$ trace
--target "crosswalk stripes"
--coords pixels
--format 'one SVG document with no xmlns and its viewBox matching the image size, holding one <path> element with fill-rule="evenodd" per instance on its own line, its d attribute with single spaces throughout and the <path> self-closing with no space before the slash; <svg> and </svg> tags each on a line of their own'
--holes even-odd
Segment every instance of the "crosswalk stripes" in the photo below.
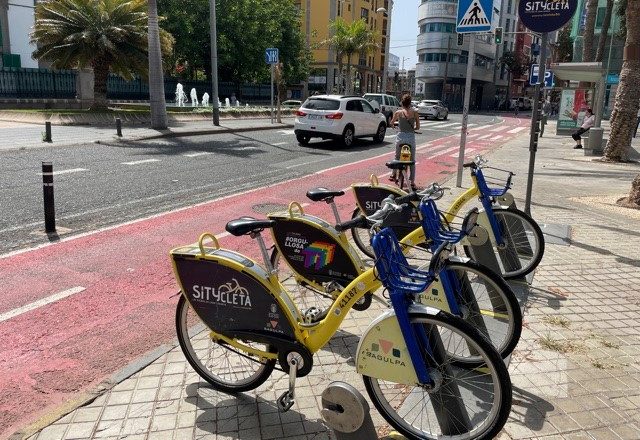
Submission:
<svg viewBox="0 0 640 440">
<path fill-rule="evenodd" d="M 514 134 L 516 134 L 522 131 L 527 129 L 529 127 L 517 127 L 513 129 L 508 131 L 507 133 Z"/>
<path fill-rule="evenodd" d="M 294 130 L 292 129 L 290 130 L 279 130 L 279 134 L 280 133 L 284 135 L 292 135 L 294 134 Z"/>
<path fill-rule="evenodd" d="M 490 125 L 484 125 L 479 127 L 475 127 L 474 130 L 482 130 L 495 126 L 492 124 L 488 124 Z M 472 125 L 471 123 L 470 126 Z"/>
<path fill-rule="evenodd" d="M 488 138 L 494 135 L 490 134 L 487 134 L 482 136 L 481 136 L 476 139 L 479 140 L 480 140 Z"/>
<path fill-rule="evenodd" d="M 488 131 L 495 132 L 497 132 L 502 131 L 510 127 L 506 125 L 502 125 Z"/>
<path fill-rule="evenodd" d="M 465 150 L 465 156 L 466 156 L 476 151 L 476 149 L 474 148 L 470 148 Z M 455 152 L 457 153 L 451 154 L 450 153 L 449 157 L 453 157 L 456 158 L 459 156 L 459 152 Z"/>
<path fill-rule="evenodd" d="M 503 138 L 504 137 L 500 135 L 496 135 L 498 136 L 495 136 L 489 139 L 492 141 L 495 141 Z"/>
<path fill-rule="evenodd" d="M 473 138 L 478 136 L 481 134 L 479 133 L 472 133 L 467 135 L 467 139 Z"/>
</svg>

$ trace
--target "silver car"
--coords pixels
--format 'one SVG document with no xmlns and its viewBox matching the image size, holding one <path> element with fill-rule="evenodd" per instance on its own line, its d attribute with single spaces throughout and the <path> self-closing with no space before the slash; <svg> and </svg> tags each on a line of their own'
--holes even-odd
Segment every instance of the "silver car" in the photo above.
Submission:
<svg viewBox="0 0 640 440">
<path fill-rule="evenodd" d="M 418 104 L 417 108 L 419 116 L 426 119 L 430 118 L 446 120 L 448 117 L 448 109 L 441 101 L 437 100 L 423 100 Z"/>
</svg>

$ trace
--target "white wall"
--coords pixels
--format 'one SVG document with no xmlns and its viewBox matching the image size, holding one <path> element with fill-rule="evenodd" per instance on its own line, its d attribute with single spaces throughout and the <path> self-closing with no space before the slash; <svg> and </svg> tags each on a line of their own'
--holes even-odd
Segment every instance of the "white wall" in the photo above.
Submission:
<svg viewBox="0 0 640 440">
<path fill-rule="evenodd" d="M 34 22 L 34 0 L 11 0 L 9 6 L 8 15 L 9 23 L 10 53 L 21 55 L 21 66 L 27 68 L 38 68 L 38 62 L 31 57 L 32 52 L 36 49 L 35 45 L 29 44 L 30 35 Z"/>
</svg>

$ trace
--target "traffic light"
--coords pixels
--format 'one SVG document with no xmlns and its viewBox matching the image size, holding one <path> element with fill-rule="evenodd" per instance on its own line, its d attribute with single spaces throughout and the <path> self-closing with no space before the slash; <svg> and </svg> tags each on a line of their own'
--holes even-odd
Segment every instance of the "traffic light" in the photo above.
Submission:
<svg viewBox="0 0 640 440">
<path fill-rule="evenodd" d="M 463 46 L 464 42 L 464 34 L 460 33 L 458 33 L 457 36 L 457 45 L 459 46 Z"/>
<path fill-rule="evenodd" d="M 502 44 L 503 36 L 503 28 L 501 27 L 496 27 L 495 30 L 495 45 Z"/>
</svg>

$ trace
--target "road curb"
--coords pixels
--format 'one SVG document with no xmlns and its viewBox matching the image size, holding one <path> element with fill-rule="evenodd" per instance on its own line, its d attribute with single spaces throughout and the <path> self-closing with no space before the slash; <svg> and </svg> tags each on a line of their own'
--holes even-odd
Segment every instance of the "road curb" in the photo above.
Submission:
<svg viewBox="0 0 640 440">
<path fill-rule="evenodd" d="M 162 356 L 178 346 L 177 338 L 170 344 L 164 344 L 154 349 L 149 351 L 140 357 L 114 373 L 91 389 L 63 403 L 35 421 L 17 431 L 9 436 L 7 440 L 22 440 L 30 437 L 64 417 L 79 408 L 88 405 L 117 385 L 148 366 Z"/>
<path fill-rule="evenodd" d="M 156 135 L 144 136 L 127 139 L 122 139 L 122 141 L 133 140 L 137 141 L 158 139 L 165 138 L 183 137 L 216 134 L 220 133 L 220 134 L 240 132 L 263 131 L 281 129 L 293 128 L 294 124 L 280 123 L 276 123 L 277 125 L 250 127 L 241 127 L 237 128 L 229 127 L 185 131 L 175 132 L 167 132 Z"/>
</svg>

